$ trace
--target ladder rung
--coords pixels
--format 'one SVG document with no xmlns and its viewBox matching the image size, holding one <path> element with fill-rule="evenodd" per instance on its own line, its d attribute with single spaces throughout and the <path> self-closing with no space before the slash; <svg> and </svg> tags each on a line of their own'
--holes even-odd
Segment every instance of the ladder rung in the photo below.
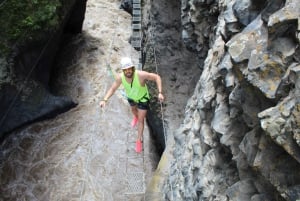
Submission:
<svg viewBox="0 0 300 201">
<path fill-rule="evenodd" d="M 135 22 L 140 22 L 141 21 L 141 17 L 132 17 L 132 21 Z"/>
<path fill-rule="evenodd" d="M 134 41 L 141 40 L 141 37 L 135 37 L 131 36 L 131 40 Z"/>
<path fill-rule="evenodd" d="M 141 22 L 136 21 L 132 21 L 132 24 L 141 24 Z"/>
<path fill-rule="evenodd" d="M 131 37 L 131 41 L 141 41 L 141 38 L 137 38 Z"/>
<path fill-rule="evenodd" d="M 132 29 L 139 29 L 140 31 L 141 27 L 141 24 L 132 24 Z"/>
<path fill-rule="evenodd" d="M 131 45 L 134 47 L 141 47 L 141 40 L 136 40 L 138 41 L 131 41 Z"/>
<path fill-rule="evenodd" d="M 141 38 L 141 32 L 139 31 L 133 31 L 132 33 L 132 37 L 136 38 L 140 37 L 138 38 Z"/>
<path fill-rule="evenodd" d="M 136 16 L 140 16 L 141 14 L 141 10 L 136 10 L 135 8 L 132 12 L 133 15 Z"/>
<path fill-rule="evenodd" d="M 139 44 L 132 44 L 132 47 L 137 48 L 141 48 L 141 45 Z"/>
<path fill-rule="evenodd" d="M 134 48 L 141 48 L 142 44 L 142 32 L 140 31 L 142 27 L 141 22 L 142 21 L 141 14 L 141 0 L 133 0 L 132 9 L 133 7 L 132 14 L 132 27 L 131 44 Z M 139 57 L 140 63 L 139 61 L 138 69 L 141 69 L 142 67 L 141 60 L 142 62 L 142 55 L 140 52 L 140 59 Z"/>
<path fill-rule="evenodd" d="M 136 8 L 141 8 L 141 6 L 138 2 L 138 4 L 133 4 L 133 8 L 135 9 Z"/>
</svg>

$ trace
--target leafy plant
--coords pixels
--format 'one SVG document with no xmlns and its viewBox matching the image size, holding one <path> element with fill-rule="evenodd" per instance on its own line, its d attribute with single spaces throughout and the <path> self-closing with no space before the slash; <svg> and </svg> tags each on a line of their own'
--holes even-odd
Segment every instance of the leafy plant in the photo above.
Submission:
<svg viewBox="0 0 300 201">
<path fill-rule="evenodd" d="M 0 36 L 1 44 L 0 49 L 0 53 L 6 53 L 8 49 L 16 43 L 22 41 L 31 40 L 29 39 L 37 38 L 46 32 L 57 28 L 62 15 L 59 11 L 61 10 L 62 4 L 59 0 L 6 0 L 0 4 L 0 21 L 1 25 Z"/>
</svg>

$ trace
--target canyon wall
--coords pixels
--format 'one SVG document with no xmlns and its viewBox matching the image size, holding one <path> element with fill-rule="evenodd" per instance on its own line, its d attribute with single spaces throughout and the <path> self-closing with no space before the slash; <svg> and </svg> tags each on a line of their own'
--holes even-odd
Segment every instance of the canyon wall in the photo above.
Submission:
<svg viewBox="0 0 300 201">
<path fill-rule="evenodd" d="M 187 102 L 182 123 L 173 133 L 169 133 L 165 151 L 147 195 L 149 200 L 182 200 L 186 201 L 199 200 L 267 200 L 271 201 L 280 200 L 297 201 L 300 197 L 300 155 L 299 142 L 300 106 L 299 102 L 300 84 L 299 45 L 299 20 L 300 6 L 297 0 L 265 0 L 261 1 L 253 0 L 181 0 L 181 36 L 187 48 L 195 52 L 199 58 L 205 57 L 205 62 L 199 63 L 202 70 L 201 75 L 192 95 Z M 158 15 L 156 10 L 148 11 L 150 17 Z M 148 4 L 152 5 L 159 2 L 149 1 Z M 166 1 L 161 5 L 170 3 Z"/>
</svg>

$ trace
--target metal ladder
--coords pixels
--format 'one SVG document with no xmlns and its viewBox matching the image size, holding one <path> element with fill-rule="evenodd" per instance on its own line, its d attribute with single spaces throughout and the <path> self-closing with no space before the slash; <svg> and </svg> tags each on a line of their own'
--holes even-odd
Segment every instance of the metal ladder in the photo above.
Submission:
<svg viewBox="0 0 300 201">
<path fill-rule="evenodd" d="M 136 135 L 138 130 L 134 129 L 127 133 L 127 157 L 126 162 L 127 184 L 127 191 L 125 194 L 127 199 L 132 200 L 131 196 L 140 195 L 140 196 L 145 194 L 146 187 L 145 186 L 145 178 L 144 155 L 144 143 L 143 145 L 143 149 L 142 153 L 138 154 L 132 148 L 135 144 Z M 133 7 L 132 14 L 132 27 L 131 44 L 139 53 L 139 60 L 137 68 L 140 70 L 142 69 L 142 30 L 141 32 L 142 27 L 141 6 L 141 0 L 133 0 L 132 9 Z M 141 200 L 145 200 L 144 196 L 143 199 Z"/>
<path fill-rule="evenodd" d="M 136 153 L 134 149 L 135 145 L 135 142 L 137 134 L 137 129 L 133 129 L 127 133 L 127 148 L 126 169 L 126 173 L 127 179 L 126 177 L 127 185 L 127 190 L 125 194 L 126 200 L 130 201 L 134 200 L 133 197 L 139 196 L 139 201 L 140 199 L 145 197 L 144 196 L 146 190 L 145 181 L 145 177 L 144 156 L 144 146 L 142 153 Z"/>
<path fill-rule="evenodd" d="M 133 7 L 132 14 L 132 29 L 131 44 L 135 49 L 139 51 L 139 58 L 138 69 L 141 70 L 142 66 L 142 33 L 141 29 L 142 29 L 141 4 L 141 0 L 133 0 L 132 9 Z"/>
</svg>

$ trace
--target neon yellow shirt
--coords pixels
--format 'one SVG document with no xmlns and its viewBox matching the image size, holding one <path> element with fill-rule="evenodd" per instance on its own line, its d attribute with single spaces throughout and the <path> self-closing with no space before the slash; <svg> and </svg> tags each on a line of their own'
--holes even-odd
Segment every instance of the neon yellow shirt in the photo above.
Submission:
<svg viewBox="0 0 300 201">
<path fill-rule="evenodd" d="M 133 77 L 132 83 L 129 83 L 126 81 L 124 73 L 122 73 L 121 77 L 122 81 L 122 85 L 124 86 L 126 94 L 128 98 L 133 100 L 136 102 L 147 102 L 150 98 L 149 92 L 148 91 L 146 83 L 145 86 L 142 86 L 139 81 L 138 75 L 135 70 Z"/>
</svg>

